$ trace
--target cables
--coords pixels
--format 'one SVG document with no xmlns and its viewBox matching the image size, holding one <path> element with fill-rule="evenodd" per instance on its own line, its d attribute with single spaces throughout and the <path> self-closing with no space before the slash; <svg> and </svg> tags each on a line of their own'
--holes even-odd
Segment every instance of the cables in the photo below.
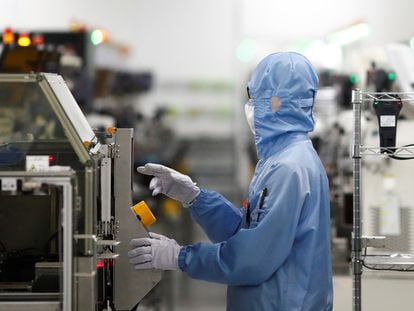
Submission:
<svg viewBox="0 0 414 311">
<path fill-rule="evenodd" d="M 386 151 L 390 151 L 390 154 L 388 154 L 388 158 L 389 157 L 396 160 L 409 160 L 414 159 L 414 156 L 410 157 L 404 157 L 398 156 L 392 153 L 403 148 L 410 147 L 414 146 L 414 144 L 407 144 L 409 145 L 405 145 L 400 148 L 396 149 L 392 148 L 388 150 L 387 148 Z"/>
<path fill-rule="evenodd" d="M 393 155 L 389 155 L 390 158 L 397 160 L 410 160 L 414 159 L 414 157 L 401 157 Z"/>
<path fill-rule="evenodd" d="M 376 265 L 375 263 L 371 264 L 366 264 L 365 259 L 369 257 L 375 258 L 374 257 L 384 258 L 384 255 L 376 254 L 372 255 L 368 255 L 367 252 L 367 248 L 365 248 L 364 254 L 362 260 L 362 266 L 370 270 L 383 271 L 409 272 L 414 272 L 414 264 L 409 263 L 405 261 L 406 267 L 403 266 L 404 262 L 391 262 L 393 261 L 385 262 L 381 262 L 379 261 Z M 385 266 L 383 265 L 388 266 L 390 267 L 382 267 L 380 266 Z"/>
<path fill-rule="evenodd" d="M 412 270 L 401 268 L 394 267 L 386 268 L 380 268 L 372 266 L 366 264 L 364 260 L 362 261 L 362 265 L 366 268 L 370 270 L 383 271 L 388 271 L 405 272 L 414 272 L 414 270 Z"/>
</svg>

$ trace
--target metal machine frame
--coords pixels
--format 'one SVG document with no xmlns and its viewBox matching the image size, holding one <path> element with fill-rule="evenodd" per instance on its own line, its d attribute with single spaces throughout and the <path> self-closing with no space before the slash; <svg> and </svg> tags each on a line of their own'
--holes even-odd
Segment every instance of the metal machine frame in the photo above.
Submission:
<svg viewBox="0 0 414 311">
<path fill-rule="evenodd" d="M 63 283 L 62 304 L 39 301 L 30 306 L 33 311 L 37 307 L 43 310 L 84 311 L 93 311 L 108 307 L 97 306 L 98 292 L 103 292 L 109 308 L 113 304 L 117 310 L 129 310 L 147 294 L 161 280 L 161 272 L 157 270 L 136 271 L 129 263 L 126 255 L 129 249 L 129 240 L 133 237 L 147 236 L 147 231 L 136 219 L 129 210 L 132 205 L 133 129 L 116 129 L 99 141 L 97 135 L 91 128 L 61 76 L 54 74 L 39 73 L 41 74 L 0 74 L 0 83 L 37 83 L 45 96 L 49 105 L 63 128 L 67 139 L 82 166 L 82 172 L 72 170 L 61 172 L 46 171 L 42 172 L 8 171 L 0 171 L 0 179 L 30 180 L 62 188 L 63 200 L 62 212 L 63 218 Z M 20 311 L 27 310 L 28 302 L 12 302 L 0 300 L 0 310 L 13 310 Z M 105 263 L 101 274 L 106 279 L 100 284 L 97 279 L 99 272 L 96 265 L 99 260 Z M 82 227 L 75 231 L 74 213 L 83 220 Z M 80 255 L 72 251 L 75 243 L 82 250 Z"/>
<path fill-rule="evenodd" d="M 72 311 L 72 288 L 73 284 L 72 273 L 73 269 L 72 264 L 72 259 L 73 255 L 72 248 L 72 240 L 73 236 L 72 227 L 72 211 L 74 199 L 73 191 L 76 186 L 75 174 L 73 171 L 65 172 L 24 172 L 0 172 L 0 181 L 4 178 L 29 179 L 31 182 L 40 183 L 62 187 L 63 201 L 62 212 L 63 241 L 64 239 L 63 248 L 63 292 L 62 311 Z M 0 304 L 0 310 L 32 310 L 32 305 L 24 302 L 19 305 L 15 302 L 11 305 L 4 305 Z M 59 303 L 54 304 L 50 304 L 54 310 L 59 307 Z"/>
</svg>

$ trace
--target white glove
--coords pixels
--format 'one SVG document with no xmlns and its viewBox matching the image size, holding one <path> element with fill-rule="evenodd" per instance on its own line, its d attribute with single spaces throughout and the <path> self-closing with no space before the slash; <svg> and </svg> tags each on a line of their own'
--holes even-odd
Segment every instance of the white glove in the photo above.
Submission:
<svg viewBox="0 0 414 311">
<path fill-rule="evenodd" d="M 178 258 L 181 247 L 175 240 L 166 237 L 162 235 L 150 232 L 150 238 L 142 238 L 132 239 L 129 244 L 135 248 L 128 252 L 129 262 L 134 265 L 136 270 L 143 269 L 150 269 L 152 268 L 164 270 L 178 270 Z"/>
<path fill-rule="evenodd" d="M 200 188 L 193 182 L 189 176 L 180 173 L 172 169 L 158 164 L 148 163 L 144 166 L 137 167 L 137 172 L 147 175 L 152 175 L 154 176 L 151 181 L 149 186 L 150 190 L 153 190 L 152 195 L 154 196 L 160 193 L 162 193 L 172 198 L 181 202 L 185 205 L 189 204 L 200 194 Z"/>
</svg>

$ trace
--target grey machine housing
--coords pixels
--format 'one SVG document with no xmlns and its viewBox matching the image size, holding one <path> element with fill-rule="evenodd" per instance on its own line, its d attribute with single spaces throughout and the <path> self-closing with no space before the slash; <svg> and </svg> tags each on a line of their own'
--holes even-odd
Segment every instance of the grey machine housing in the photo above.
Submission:
<svg viewBox="0 0 414 311">
<path fill-rule="evenodd" d="M 147 231 L 131 213 L 133 174 L 133 129 L 118 129 L 99 141 L 61 76 L 47 73 L 32 74 L 0 74 L 0 261 L 0 310 L 53 310 L 74 311 L 105 310 L 131 310 L 161 279 L 160 271 L 153 270 L 137 271 L 128 262 L 127 254 L 130 238 L 147 236 Z M 53 165 L 28 165 L 29 158 L 37 157 L 44 160 L 46 156 L 53 158 Z"/>
</svg>

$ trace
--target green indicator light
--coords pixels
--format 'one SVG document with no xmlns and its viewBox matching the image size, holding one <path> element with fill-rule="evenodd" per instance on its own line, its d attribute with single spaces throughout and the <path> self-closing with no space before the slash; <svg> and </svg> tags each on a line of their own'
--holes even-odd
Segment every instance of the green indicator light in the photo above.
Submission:
<svg viewBox="0 0 414 311">
<path fill-rule="evenodd" d="M 388 74 L 388 78 L 390 81 L 394 81 L 396 77 L 395 73 L 393 72 L 389 72 Z"/>
<path fill-rule="evenodd" d="M 236 55 L 239 60 L 243 62 L 248 62 L 253 59 L 256 53 L 257 49 L 257 45 L 255 40 L 251 39 L 244 39 L 238 46 L 236 51 Z"/>
<path fill-rule="evenodd" d="M 353 84 L 357 84 L 358 80 L 358 77 L 355 75 L 350 75 L 349 77 L 349 81 Z"/>
<path fill-rule="evenodd" d="M 92 32 L 90 38 L 91 41 L 93 45 L 98 45 L 103 42 L 104 36 L 102 31 L 98 29 L 93 31 Z"/>
</svg>

